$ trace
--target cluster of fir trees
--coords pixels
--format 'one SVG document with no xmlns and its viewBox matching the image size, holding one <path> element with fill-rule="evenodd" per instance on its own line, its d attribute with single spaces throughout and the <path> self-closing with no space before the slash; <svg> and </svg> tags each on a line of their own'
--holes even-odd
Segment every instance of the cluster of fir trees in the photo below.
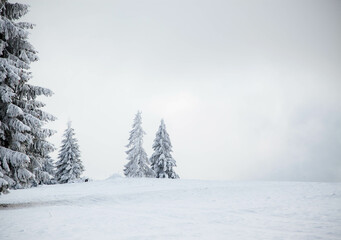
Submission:
<svg viewBox="0 0 341 240">
<path fill-rule="evenodd" d="M 28 5 L 17 3 L 9 3 L 8 0 L 0 0 L 0 193 L 7 193 L 9 189 L 17 189 L 35 186 L 42 184 L 51 184 L 57 181 L 61 183 L 72 181 L 79 177 L 84 169 L 79 159 L 79 152 L 77 142 L 73 140 L 73 129 L 69 126 L 67 130 L 67 136 L 68 140 L 64 141 L 57 165 L 57 172 L 49 154 L 56 149 L 46 139 L 55 133 L 52 129 L 43 128 L 45 124 L 56 119 L 53 115 L 47 113 L 41 109 L 45 104 L 37 100 L 37 97 L 42 95 L 49 96 L 53 94 L 51 90 L 41 87 L 32 85 L 28 83 L 32 76 L 30 70 L 30 63 L 38 60 L 37 52 L 34 48 L 28 41 L 28 29 L 32 29 L 34 25 L 26 22 L 17 21 L 28 12 Z"/>
<path fill-rule="evenodd" d="M 49 184 L 55 184 L 59 183 L 61 184 L 66 183 L 70 183 L 75 182 L 79 180 L 81 175 L 84 171 L 84 167 L 80 158 L 80 152 L 78 142 L 75 136 L 74 130 L 71 126 L 71 122 L 68 122 L 68 126 L 63 135 L 63 138 L 60 150 L 59 151 L 58 160 L 55 164 L 49 156 L 44 163 L 43 170 L 49 173 L 51 177 Z"/>
<path fill-rule="evenodd" d="M 136 115 L 134 119 L 134 123 L 130 132 L 129 142 L 127 146 L 128 150 L 126 151 L 128 163 L 125 165 L 124 172 L 125 176 L 130 177 L 143 177 L 170 178 L 174 179 L 179 177 L 172 168 L 176 166 L 176 163 L 171 154 L 172 150 L 172 145 L 168 134 L 166 128 L 164 121 L 162 119 L 158 130 L 152 147 L 154 151 L 149 160 L 147 155 L 142 145 L 143 143 L 143 137 L 145 133 L 141 126 L 142 124 L 141 112 L 139 111 Z"/>
<path fill-rule="evenodd" d="M 38 95 L 50 96 L 54 93 L 49 89 L 28 84 L 32 76 L 30 70 L 30 63 L 38 60 L 37 52 L 28 41 L 28 29 L 33 29 L 33 24 L 17 21 L 28 12 L 28 5 L 17 3 L 10 3 L 6 0 L 0 0 L 0 193 L 7 193 L 9 189 L 17 189 L 35 186 L 42 184 L 65 183 L 76 181 L 84 170 L 80 157 L 79 147 L 77 141 L 74 137 L 74 130 L 69 123 L 64 135 L 58 161 L 54 164 L 49 154 L 56 149 L 46 139 L 56 133 L 52 129 L 43 128 L 45 124 L 56 119 L 53 115 L 47 113 L 41 109 L 45 104 L 37 100 Z M 141 112 L 137 112 L 129 140 L 127 155 L 129 161 L 124 170 L 126 177 L 142 177 L 175 178 L 179 177 L 172 169 L 177 165 L 171 155 L 172 147 L 164 122 L 162 120 L 153 145 L 154 153 L 149 160 L 142 146 L 144 132 L 141 126 Z"/>
</svg>

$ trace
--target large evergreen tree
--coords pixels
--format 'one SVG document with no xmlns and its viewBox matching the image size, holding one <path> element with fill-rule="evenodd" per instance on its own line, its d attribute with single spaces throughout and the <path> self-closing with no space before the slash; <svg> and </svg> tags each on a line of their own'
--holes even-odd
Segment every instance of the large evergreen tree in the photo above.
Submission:
<svg viewBox="0 0 341 240">
<path fill-rule="evenodd" d="M 149 167 L 150 164 L 146 153 L 142 146 L 143 142 L 143 136 L 145 133 L 141 126 L 142 122 L 141 115 L 140 111 L 136 114 L 133 125 L 133 128 L 130 132 L 129 143 L 126 147 L 129 149 L 125 152 L 128 154 L 127 158 L 129 162 L 125 165 L 124 174 L 128 177 L 154 177 L 155 175 L 154 171 Z"/>
<path fill-rule="evenodd" d="M 0 192 L 6 192 L 8 187 L 15 188 L 19 188 L 28 187 L 43 182 L 49 178 L 48 174 L 41 169 L 47 155 L 55 148 L 45 139 L 54 133 L 54 131 L 42 128 L 43 124 L 47 122 L 56 119 L 51 115 L 39 109 L 45 105 L 35 99 L 40 95 L 51 96 L 52 92 L 48 89 L 31 85 L 27 83 L 31 77 L 29 70 L 31 62 L 38 60 L 37 53 L 31 44 L 27 41 L 28 33 L 27 29 L 33 28 L 33 24 L 16 21 L 28 12 L 28 5 L 16 3 L 10 3 L 6 0 L 0 0 L 0 161 Z"/>
<path fill-rule="evenodd" d="M 153 146 L 154 152 L 150 159 L 151 164 L 152 168 L 155 172 L 157 178 L 173 178 L 171 179 L 179 178 L 179 176 L 174 172 L 173 167 L 177 166 L 176 165 L 176 161 L 173 158 L 171 154 L 172 150 L 172 145 L 169 136 L 169 134 L 167 133 L 165 124 L 163 120 L 161 120 L 161 123 L 157 132 L 156 135 Z"/>
<path fill-rule="evenodd" d="M 78 179 L 84 170 L 84 168 L 80 158 L 80 152 L 78 142 L 74 135 L 75 135 L 74 130 L 71 126 L 71 122 L 69 122 L 68 127 L 65 131 L 63 136 L 62 145 L 58 157 L 59 159 L 56 164 L 57 169 L 56 176 L 56 180 L 60 183 L 68 183 L 73 182 Z"/>
</svg>

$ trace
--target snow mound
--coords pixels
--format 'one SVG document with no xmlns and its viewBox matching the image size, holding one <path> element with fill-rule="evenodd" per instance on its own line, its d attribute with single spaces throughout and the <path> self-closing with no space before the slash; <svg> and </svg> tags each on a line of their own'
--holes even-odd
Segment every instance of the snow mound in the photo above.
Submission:
<svg viewBox="0 0 341 240">
<path fill-rule="evenodd" d="M 115 173 L 108 178 L 107 179 L 107 180 L 114 179 L 120 179 L 124 178 L 122 175 L 118 173 Z"/>
</svg>

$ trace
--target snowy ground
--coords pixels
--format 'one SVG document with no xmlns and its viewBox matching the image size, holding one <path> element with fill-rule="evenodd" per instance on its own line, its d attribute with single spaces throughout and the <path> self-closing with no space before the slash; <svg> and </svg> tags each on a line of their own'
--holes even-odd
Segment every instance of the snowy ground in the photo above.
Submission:
<svg viewBox="0 0 341 240">
<path fill-rule="evenodd" d="M 341 240 L 341 183 L 300 183 L 278 182 L 234 182 L 216 181 L 114 178 L 108 180 L 83 183 L 47 186 L 23 190 L 12 191 L 9 195 L 0 195 L 0 240 L 24 240 L 64 239 L 96 240 L 111 239 L 229 239 L 233 240 L 244 239 L 258 239 L 262 240 L 273 239 L 304 239 L 311 240 L 316 239 Z"/>
</svg>

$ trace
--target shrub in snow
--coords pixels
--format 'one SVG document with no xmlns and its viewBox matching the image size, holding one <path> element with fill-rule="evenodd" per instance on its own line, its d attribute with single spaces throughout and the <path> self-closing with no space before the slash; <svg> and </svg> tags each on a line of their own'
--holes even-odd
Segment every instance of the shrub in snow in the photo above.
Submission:
<svg viewBox="0 0 341 240">
<path fill-rule="evenodd" d="M 79 183 L 88 182 L 92 182 L 93 180 L 91 178 L 87 177 L 80 177 L 82 178 L 75 179 L 69 182 L 70 183 Z"/>
<path fill-rule="evenodd" d="M 56 163 L 56 167 L 57 169 L 56 174 L 56 178 L 57 182 L 62 183 L 67 183 L 76 182 L 79 180 L 80 176 L 84 170 L 84 168 L 80 159 L 80 155 L 79 146 L 77 140 L 74 136 L 74 130 L 71 126 L 71 122 L 69 122 L 68 127 L 65 131 L 64 136 L 63 134 L 64 139 L 62 141 L 62 145 L 58 156 L 59 160 Z"/>
<path fill-rule="evenodd" d="M 125 166 L 124 172 L 125 176 L 130 177 L 155 177 L 155 173 L 149 166 L 150 164 L 146 153 L 142 146 L 143 142 L 143 136 L 145 133 L 141 126 L 142 122 L 141 117 L 141 113 L 140 111 L 136 114 L 133 125 L 133 129 L 130 132 L 129 142 L 127 146 L 128 150 L 126 151 L 128 162 Z"/>
<path fill-rule="evenodd" d="M 172 150 L 172 145 L 169 136 L 169 134 L 167 133 L 165 124 L 163 120 L 161 120 L 161 123 L 157 132 L 156 135 L 153 146 L 154 152 L 150 159 L 151 164 L 152 168 L 155 172 L 157 178 L 173 178 L 171 179 L 179 178 L 179 176 L 175 173 L 173 169 L 176 165 L 176 163 L 171 154 Z"/>
<path fill-rule="evenodd" d="M 31 85 L 27 83 L 31 77 L 29 70 L 31 62 L 38 60 L 37 53 L 31 44 L 27 41 L 28 33 L 27 29 L 33 29 L 33 24 L 16 21 L 28 12 L 28 6 L 24 4 L 14 3 L 10 3 L 6 0 L 1 0 L 0 5 L 0 161 L 0 184 L 1 192 L 6 192 L 7 187 L 16 188 L 30 187 L 44 181 L 50 176 L 41 169 L 48 154 L 54 150 L 53 145 L 46 141 L 46 138 L 52 135 L 54 131 L 42 128 L 45 123 L 56 119 L 51 115 L 39 109 L 45 105 L 36 99 L 39 95 L 51 96 L 52 92 L 48 89 Z"/>
</svg>

